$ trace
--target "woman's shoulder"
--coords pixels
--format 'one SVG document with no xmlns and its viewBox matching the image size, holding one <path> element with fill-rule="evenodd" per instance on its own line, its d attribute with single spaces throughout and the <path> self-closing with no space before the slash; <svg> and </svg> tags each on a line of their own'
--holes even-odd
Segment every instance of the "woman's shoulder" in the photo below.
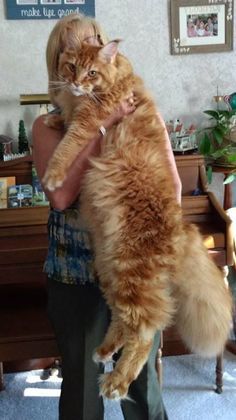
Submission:
<svg viewBox="0 0 236 420">
<path fill-rule="evenodd" d="M 41 128 L 45 126 L 45 118 L 49 115 L 55 114 L 58 115 L 62 112 L 60 110 L 57 106 L 56 108 L 53 108 L 48 114 L 44 114 L 40 115 L 34 120 L 32 128 L 33 130 L 38 128 L 42 129 Z"/>
<path fill-rule="evenodd" d="M 32 130 L 38 129 L 39 127 L 41 128 L 45 123 L 44 124 L 45 115 L 39 115 L 34 121 L 32 126 Z"/>
</svg>

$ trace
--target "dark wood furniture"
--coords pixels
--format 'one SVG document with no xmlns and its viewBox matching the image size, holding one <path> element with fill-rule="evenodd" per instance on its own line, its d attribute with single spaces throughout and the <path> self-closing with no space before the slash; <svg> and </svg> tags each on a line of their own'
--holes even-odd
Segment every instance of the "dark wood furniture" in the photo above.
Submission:
<svg viewBox="0 0 236 420">
<path fill-rule="evenodd" d="M 214 194 L 207 190 L 207 182 L 205 172 L 204 158 L 199 155 L 183 155 L 179 156 L 175 156 L 177 167 L 182 183 L 182 206 L 185 219 L 196 224 L 199 228 L 209 253 L 215 262 L 223 271 L 226 277 L 228 273 L 228 266 L 233 265 L 233 229 L 232 222 L 218 202 Z M 181 340 L 174 327 L 172 327 L 164 331 L 163 336 L 163 348 L 161 351 L 164 356 L 189 353 Z M 218 393 L 222 392 L 222 354 L 217 358 L 216 369 L 216 390 Z M 198 190 L 199 195 L 191 195 Z"/>
<path fill-rule="evenodd" d="M 41 272 L 47 249 L 47 227 L 48 207 L 30 207 L 28 208 L 0 209 L 0 363 L 0 389 L 3 388 L 3 369 L 6 362 L 55 357 L 59 354 L 54 337 L 46 312 L 46 276 Z M 15 176 L 17 184 L 32 183 L 31 175 L 32 161 L 31 156 L 7 162 L 0 163 L 0 177 Z"/>
</svg>

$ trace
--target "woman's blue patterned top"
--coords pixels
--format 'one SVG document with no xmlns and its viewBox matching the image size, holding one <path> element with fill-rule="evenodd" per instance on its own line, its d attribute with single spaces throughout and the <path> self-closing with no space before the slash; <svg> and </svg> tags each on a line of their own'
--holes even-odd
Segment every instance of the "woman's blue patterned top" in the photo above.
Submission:
<svg viewBox="0 0 236 420">
<path fill-rule="evenodd" d="M 58 281 L 69 284 L 84 284 L 97 282 L 94 266 L 94 255 L 92 250 L 91 239 L 89 233 L 83 225 L 78 208 L 70 208 L 63 211 L 52 209 L 51 208 L 48 223 L 48 228 L 49 244 L 47 257 L 44 266 L 44 272 L 51 278 Z"/>
</svg>

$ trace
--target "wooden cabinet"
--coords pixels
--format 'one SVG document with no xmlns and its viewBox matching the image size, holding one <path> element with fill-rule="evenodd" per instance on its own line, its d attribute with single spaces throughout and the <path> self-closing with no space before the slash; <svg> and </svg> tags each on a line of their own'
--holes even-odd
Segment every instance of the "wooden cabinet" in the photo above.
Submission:
<svg viewBox="0 0 236 420">
<path fill-rule="evenodd" d="M 42 271 L 47 249 L 47 229 L 48 207 L 25 207 L 21 208 L 0 209 L 0 362 L 58 356 L 58 351 L 53 332 L 47 317 L 46 308 L 46 277 Z M 0 163 L 0 176 L 15 176 L 17 184 L 31 183 L 32 157 L 27 157 L 12 161 Z"/>
</svg>

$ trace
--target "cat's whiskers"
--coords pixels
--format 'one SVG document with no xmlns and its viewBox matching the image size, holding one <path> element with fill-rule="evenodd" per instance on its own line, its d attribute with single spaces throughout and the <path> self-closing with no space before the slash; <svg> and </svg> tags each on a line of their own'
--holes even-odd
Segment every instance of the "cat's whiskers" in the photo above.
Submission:
<svg viewBox="0 0 236 420">
<path fill-rule="evenodd" d="M 54 81 L 49 81 L 49 86 L 52 87 L 61 87 L 67 85 L 67 84 L 66 82 L 58 81 L 60 82 Z"/>
<path fill-rule="evenodd" d="M 62 83 L 69 84 L 68 80 L 63 76 L 59 73 L 56 74 L 56 75 L 58 79 L 57 81 Z"/>
<path fill-rule="evenodd" d="M 58 74 L 57 77 L 60 79 L 58 80 L 50 80 L 49 83 L 49 89 L 50 91 L 55 90 L 57 90 L 62 89 L 66 87 L 68 83 L 62 76 Z"/>
</svg>

